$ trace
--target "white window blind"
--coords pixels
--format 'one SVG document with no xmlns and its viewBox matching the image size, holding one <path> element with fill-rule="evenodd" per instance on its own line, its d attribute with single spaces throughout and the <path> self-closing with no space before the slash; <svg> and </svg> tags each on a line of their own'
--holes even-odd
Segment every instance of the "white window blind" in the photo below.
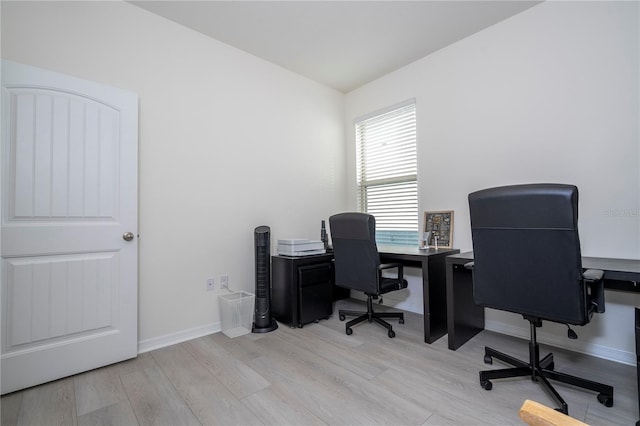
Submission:
<svg viewBox="0 0 640 426">
<path fill-rule="evenodd" d="M 356 122 L 358 200 L 360 211 L 376 216 L 376 236 L 378 244 L 409 245 L 417 245 L 418 227 L 417 169 L 416 138 L 416 111 L 414 102 Z"/>
</svg>

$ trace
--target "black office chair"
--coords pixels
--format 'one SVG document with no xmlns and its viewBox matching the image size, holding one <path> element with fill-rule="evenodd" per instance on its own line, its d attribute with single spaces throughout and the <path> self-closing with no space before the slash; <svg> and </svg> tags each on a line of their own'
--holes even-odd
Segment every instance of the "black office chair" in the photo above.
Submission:
<svg viewBox="0 0 640 426">
<path fill-rule="evenodd" d="M 530 324 L 529 362 L 524 362 L 490 348 L 485 348 L 484 362 L 490 364 L 496 358 L 514 367 L 505 369 L 479 372 L 480 386 L 489 391 L 492 387 L 492 379 L 526 376 L 539 383 L 559 406 L 557 410 L 568 414 L 567 404 L 547 379 L 551 379 L 597 392 L 597 400 L 609 408 L 613 405 L 613 387 L 554 371 L 553 354 L 540 358 L 535 328 L 542 326 L 542 320 L 581 326 L 589 322 L 594 312 L 604 313 L 603 271 L 589 270 L 583 272 L 578 231 L 578 190 L 575 186 L 556 184 L 531 184 L 493 188 L 471 193 L 469 199 L 474 256 L 473 269 L 474 302 L 482 306 L 521 314 Z M 569 327 L 569 338 L 576 338 L 575 332 Z"/>
<path fill-rule="evenodd" d="M 403 312 L 374 312 L 372 300 L 388 292 L 402 289 L 407 287 L 407 281 L 403 279 L 403 265 L 398 263 L 388 264 L 381 264 L 375 238 L 375 219 L 372 215 L 361 213 L 339 213 L 329 218 L 335 261 L 335 284 L 340 287 L 364 292 L 367 297 L 367 312 L 360 312 L 345 310 L 339 310 L 339 317 L 341 321 L 345 321 L 345 315 L 358 317 L 347 322 L 345 330 L 347 335 L 351 335 L 353 326 L 366 320 L 370 323 L 374 321 L 386 328 L 390 338 L 396 337 L 391 325 L 382 318 L 398 318 L 400 324 L 404 323 Z M 383 277 L 381 271 L 397 268 L 397 276 L 393 278 Z"/>
</svg>

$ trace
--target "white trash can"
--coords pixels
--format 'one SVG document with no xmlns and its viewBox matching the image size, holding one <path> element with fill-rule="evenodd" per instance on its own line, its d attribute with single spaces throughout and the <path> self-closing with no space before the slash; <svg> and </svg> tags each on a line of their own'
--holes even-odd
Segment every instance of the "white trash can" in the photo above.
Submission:
<svg viewBox="0 0 640 426">
<path fill-rule="evenodd" d="M 230 338 L 234 338 L 251 332 L 253 323 L 255 295 L 244 291 L 239 291 L 228 294 L 219 295 L 219 303 L 222 332 Z"/>
</svg>

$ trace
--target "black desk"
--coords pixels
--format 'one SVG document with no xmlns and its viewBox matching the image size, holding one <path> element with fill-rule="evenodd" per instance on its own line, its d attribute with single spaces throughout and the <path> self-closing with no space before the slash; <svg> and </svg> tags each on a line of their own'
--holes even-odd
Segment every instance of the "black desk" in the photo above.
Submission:
<svg viewBox="0 0 640 426">
<path fill-rule="evenodd" d="M 473 261 L 473 252 L 466 252 L 447 257 L 446 262 L 448 347 L 452 350 L 456 350 L 479 332 L 484 329 L 484 308 L 477 306 L 473 301 L 472 272 L 464 268 L 464 264 Z M 583 257 L 582 261 L 584 269 L 598 269 L 604 271 L 605 288 L 611 290 L 640 292 L 640 260 Z"/>
<path fill-rule="evenodd" d="M 455 351 L 484 328 L 484 308 L 476 305 L 473 300 L 472 272 L 463 266 L 473 260 L 473 252 L 467 252 L 447 257 L 446 262 L 448 348 Z M 621 291 L 640 292 L 640 260 L 636 260 L 605 258 L 582 257 L 582 266 L 586 269 L 596 269 L 604 271 L 604 284 L 606 289 Z M 635 329 L 637 372 L 638 404 L 640 408 L 640 309 L 635 307 Z M 635 425 L 640 426 L 640 419 Z"/>
<path fill-rule="evenodd" d="M 333 252 L 321 255 L 301 257 L 272 256 L 271 310 L 276 319 L 293 327 L 302 327 L 304 324 L 327 316 L 325 306 L 331 306 L 331 302 L 326 296 L 326 290 L 332 287 L 333 277 L 328 281 L 324 272 L 333 259 Z M 421 268 L 422 272 L 424 318 L 424 342 L 432 343 L 447 333 L 446 270 L 446 257 L 460 252 L 456 249 L 431 249 L 421 250 L 416 247 L 394 246 L 377 246 L 382 263 L 400 263 L 405 266 Z M 306 289 L 310 296 L 302 297 Z"/>
<path fill-rule="evenodd" d="M 421 250 L 416 247 L 394 246 L 377 246 L 382 263 L 400 263 L 406 266 L 421 268 L 422 272 L 424 319 L 424 342 L 432 343 L 447 333 L 447 311 L 446 276 L 446 257 L 460 252 L 456 249 L 432 249 Z"/>
</svg>

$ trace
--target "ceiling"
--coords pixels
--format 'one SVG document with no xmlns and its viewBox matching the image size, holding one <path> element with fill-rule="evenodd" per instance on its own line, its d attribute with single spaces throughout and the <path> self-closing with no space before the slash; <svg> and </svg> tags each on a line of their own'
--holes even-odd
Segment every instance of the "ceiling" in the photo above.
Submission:
<svg viewBox="0 0 640 426">
<path fill-rule="evenodd" d="M 167 0 L 155 1 L 130 1 L 139 7 L 200 32 L 213 38 L 345 93 L 350 91 L 535 5 L 541 1 L 509 0 L 489 1 L 308 1 L 179 1 Z"/>
</svg>

